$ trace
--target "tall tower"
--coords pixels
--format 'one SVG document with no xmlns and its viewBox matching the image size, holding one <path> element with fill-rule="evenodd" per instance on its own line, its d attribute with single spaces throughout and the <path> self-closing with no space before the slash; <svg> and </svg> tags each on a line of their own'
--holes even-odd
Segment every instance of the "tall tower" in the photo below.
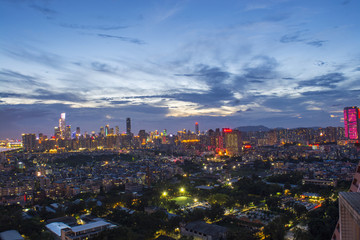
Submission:
<svg viewBox="0 0 360 240">
<path fill-rule="evenodd" d="M 115 126 L 115 134 L 118 135 L 119 135 L 120 131 L 119 130 L 119 126 Z"/>
<path fill-rule="evenodd" d="M 59 127 L 54 127 L 54 135 L 56 139 L 60 138 L 61 135 Z"/>
<path fill-rule="evenodd" d="M 199 129 L 199 125 L 197 121 L 195 124 L 195 134 L 199 135 L 200 134 Z"/>
<path fill-rule="evenodd" d="M 109 135 L 110 133 L 110 128 L 108 124 L 105 126 L 105 136 Z"/>
<path fill-rule="evenodd" d="M 131 120 L 132 119 L 128 118 L 126 120 L 126 134 L 129 135 L 131 134 Z"/>
<path fill-rule="evenodd" d="M 100 135 L 100 137 L 104 137 L 105 135 L 104 127 L 100 127 L 99 137 Z"/>
<path fill-rule="evenodd" d="M 65 118 L 66 114 L 65 113 L 61 113 L 61 116 L 59 120 L 59 124 L 60 136 L 61 138 L 65 138 L 65 128 L 66 130 Z"/>
<path fill-rule="evenodd" d="M 359 108 L 355 106 L 351 107 L 345 107 L 344 110 L 344 122 L 345 138 L 349 140 L 359 141 L 359 136 L 360 130 L 359 132 L 360 119 L 359 121 L 360 115 Z"/>
</svg>

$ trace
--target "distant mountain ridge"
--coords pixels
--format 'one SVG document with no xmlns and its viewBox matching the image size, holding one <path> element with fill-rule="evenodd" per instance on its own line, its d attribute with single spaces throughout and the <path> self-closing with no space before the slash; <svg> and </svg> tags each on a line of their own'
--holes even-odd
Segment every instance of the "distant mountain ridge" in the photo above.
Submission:
<svg viewBox="0 0 360 240">
<path fill-rule="evenodd" d="M 259 126 L 243 126 L 235 128 L 236 129 L 243 132 L 248 132 L 263 131 L 270 131 L 271 129 L 262 125 L 257 125 Z"/>
<path fill-rule="evenodd" d="M 237 127 L 234 129 L 244 132 L 252 132 L 261 131 L 265 132 L 269 131 L 273 129 L 286 129 L 284 128 L 279 128 L 281 127 L 275 128 L 269 128 L 262 125 L 257 125 L 259 126 L 243 126 Z M 290 128 L 292 129 L 307 128 L 318 129 L 322 127 L 298 127 L 296 128 Z"/>
</svg>

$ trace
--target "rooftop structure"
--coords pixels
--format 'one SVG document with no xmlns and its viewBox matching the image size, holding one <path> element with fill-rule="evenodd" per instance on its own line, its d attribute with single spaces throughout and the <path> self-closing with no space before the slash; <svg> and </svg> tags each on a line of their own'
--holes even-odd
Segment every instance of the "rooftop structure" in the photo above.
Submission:
<svg viewBox="0 0 360 240">
<path fill-rule="evenodd" d="M 187 236 L 192 236 L 196 238 L 196 239 L 211 240 L 215 240 L 226 239 L 226 237 L 227 229 L 224 227 L 216 225 L 210 224 L 208 224 L 202 221 L 194 221 L 196 222 L 191 222 L 182 227 L 181 228 L 181 234 Z"/>
<path fill-rule="evenodd" d="M 0 239 L 3 240 L 22 240 L 24 239 L 20 234 L 18 231 L 14 230 L 10 230 L 2 232 L 0 234 Z"/>
<path fill-rule="evenodd" d="M 360 239 L 360 193 L 356 192 L 357 193 L 349 192 L 340 192 L 339 195 L 339 211 L 340 233 L 340 240 L 353 240 Z"/>
</svg>

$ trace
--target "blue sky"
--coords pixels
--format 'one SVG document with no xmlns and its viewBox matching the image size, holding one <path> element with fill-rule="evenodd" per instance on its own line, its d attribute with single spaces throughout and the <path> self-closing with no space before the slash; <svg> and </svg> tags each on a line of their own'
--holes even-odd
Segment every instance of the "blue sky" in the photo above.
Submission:
<svg viewBox="0 0 360 240">
<path fill-rule="evenodd" d="M 19 138 L 21 133 L 27 132 L 52 134 L 61 112 L 67 112 L 67 124 L 71 124 L 73 128 L 80 126 L 83 131 L 99 131 L 100 125 L 120 126 L 120 130 L 125 131 L 125 117 L 132 117 L 133 132 L 137 133 L 139 129 L 176 131 L 184 128 L 194 130 L 194 122 L 198 121 L 202 131 L 210 128 L 255 125 L 278 127 L 342 126 L 342 109 L 346 106 L 359 105 L 360 81 L 360 5 L 359 1 L 342 0 L 304 1 L 291 0 L 235 1 L 114 1 L 64 1 L 46 0 L 40 1 L 0 0 L 0 138 L 14 137 Z"/>
</svg>

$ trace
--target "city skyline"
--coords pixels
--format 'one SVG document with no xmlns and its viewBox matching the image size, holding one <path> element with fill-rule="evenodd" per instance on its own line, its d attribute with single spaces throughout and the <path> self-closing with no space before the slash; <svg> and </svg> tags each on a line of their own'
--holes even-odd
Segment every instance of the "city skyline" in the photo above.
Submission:
<svg viewBox="0 0 360 240">
<path fill-rule="evenodd" d="M 73 128 L 80 127 L 82 132 L 98 131 L 99 127 L 107 124 L 120 127 L 121 132 L 125 131 L 126 118 L 131 118 L 133 131 L 163 129 L 174 132 L 184 128 L 194 130 L 194 123 L 199 121 L 200 131 L 218 127 L 235 127 L 253 125 L 262 125 L 272 128 L 281 128 L 343 126 L 343 107 L 359 105 L 360 73 L 358 42 L 360 38 L 359 27 L 360 17 L 357 13 L 360 5 L 357 1 L 246 1 L 228 1 L 224 2 L 208 1 L 139 1 L 135 3 L 116 1 L 102 3 L 94 1 L 12 1 L 2 0 L 0 11 L 1 26 L 0 47 L 0 138 L 19 138 L 22 133 L 38 133 L 51 134 L 53 127 L 58 125 L 59 113 L 66 112 L 66 117 Z"/>
</svg>

